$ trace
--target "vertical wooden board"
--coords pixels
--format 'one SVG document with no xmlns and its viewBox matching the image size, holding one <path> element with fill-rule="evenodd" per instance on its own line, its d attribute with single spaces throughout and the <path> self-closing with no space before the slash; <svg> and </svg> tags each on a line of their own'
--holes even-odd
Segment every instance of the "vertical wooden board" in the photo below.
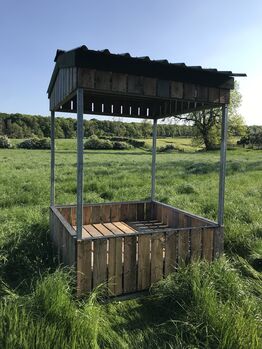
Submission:
<svg viewBox="0 0 262 349">
<path fill-rule="evenodd" d="M 157 80 L 153 78 L 145 77 L 144 78 L 143 85 L 144 93 L 145 95 L 152 96 L 156 96 L 156 84 Z"/>
<path fill-rule="evenodd" d="M 201 258 L 202 242 L 202 229 L 200 228 L 196 229 L 191 229 L 191 261 L 196 261 L 200 259 Z"/>
<path fill-rule="evenodd" d="M 185 220 L 185 214 L 183 212 L 179 212 L 178 215 L 178 227 L 181 228 L 185 227 L 185 223 L 184 218 Z"/>
<path fill-rule="evenodd" d="M 133 204 L 129 204 L 129 220 L 132 221 L 136 221 L 137 219 L 137 204 L 135 203 L 131 203 Z"/>
<path fill-rule="evenodd" d="M 150 287 L 150 243 L 151 235 L 139 235 L 138 238 L 138 286 L 138 290 L 144 290 Z"/>
<path fill-rule="evenodd" d="M 143 77 L 139 76 L 132 75 L 128 75 L 128 91 L 129 93 L 142 94 L 143 92 Z"/>
<path fill-rule="evenodd" d="M 95 76 L 95 88 L 98 89 L 107 90 L 111 90 L 111 72 L 105 71 L 96 71 Z"/>
<path fill-rule="evenodd" d="M 202 233 L 202 253 L 203 259 L 207 260 L 208 261 L 212 261 L 213 257 L 213 228 L 203 228 Z"/>
<path fill-rule="evenodd" d="M 99 205 L 94 205 L 96 206 L 92 206 L 91 222 L 92 224 L 96 223 L 100 223 L 101 221 L 101 206 Z"/>
<path fill-rule="evenodd" d="M 92 287 L 92 279 L 91 258 L 92 248 L 90 240 L 78 240 L 77 243 L 77 269 L 76 267 L 77 273 L 77 295 L 80 296 L 86 293 L 91 291 Z"/>
<path fill-rule="evenodd" d="M 208 87 L 199 85 L 197 87 L 197 100 L 206 101 L 208 101 Z"/>
<path fill-rule="evenodd" d="M 122 205 L 121 203 L 120 212 L 120 220 L 123 221 L 128 221 L 129 219 L 129 207 L 127 203 L 123 203 Z"/>
<path fill-rule="evenodd" d="M 163 275 L 163 250 L 165 235 L 164 233 L 154 233 L 156 234 L 152 234 L 151 243 L 151 283 L 156 282 L 162 279 Z"/>
<path fill-rule="evenodd" d="M 84 206 L 83 211 L 83 221 L 84 225 L 89 224 L 90 224 L 91 220 L 92 211 L 92 207 L 90 206 Z"/>
<path fill-rule="evenodd" d="M 93 288 L 94 288 L 100 284 L 106 282 L 107 280 L 107 240 L 105 239 L 96 239 L 98 240 L 94 240 L 94 255 L 93 276 Z"/>
<path fill-rule="evenodd" d="M 182 100 L 183 96 L 183 83 L 181 82 L 172 81 L 171 84 L 171 98 L 181 98 Z"/>
<path fill-rule="evenodd" d="M 140 221 L 145 219 L 144 214 L 144 203 L 138 203 L 137 206 L 137 220 Z"/>
<path fill-rule="evenodd" d="M 190 216 L 186 214 L 184 214 L 184 227 L 186 228 L 190 228 L 192 226 L 191 221 L 191 216 Z"/>
<path fill-rule="evenodd" d="M 169 225 L 168 224 L 169 208 L 164 206 L 162 208 L 162 220 L 163 224 Z"/>
<path fill-rule="evenodd" d="M 170 82 L 167 80 L 162 80 L 158 79 L 157 82 L 157 96 L 162 97 L 169 98 L 170 96 Z"/>
<path fill-rule="evenodd" d="M 162 205 L 158 203 L 155 205 L 157 205 L 156 208 L 156 220 L 158 220 L 158 221 L 162 222 Z"/>
<path fill-rule="evenodd" d="M 57 248 L 58 262 L 59 264 L 62 263 L 62 231 L 63 227 L 59 219 L 57 219 Z"/>
<path fill-rule="evenodd" d="M 74 90 L 77 86 L 77 78 L 78 72 L 80 68 L 73 67 L 73 71 L 72 75 L 73 73 L 72 80 L 73 88 Z"/>
<path fill-rule="evenodd" d="M 165 276 L 166 276 L 172 272 L 174 272 L 176 267 L 177 267 L 177 232 L 175 231 L 171 232 L 166 233 L 165 253 Z"/>
<path fill-rule="evenodd" d="M 227 104 L 230 102 L 230 90 L 224 89 L 220 89 L 220 103 Z"/>
<path fill-rule="evenodd" d="M 196 93 L 196 89 L 194 84 L 186 83 L 184 83 L 184 98 L 187 99 L 195 99 Z"/>
<path fill-rule="evenodd" d="M 71 267 L 75 266 L 76 260 L 76 238 L 70 235 L 69 236 L 69 266 Z"/>
<path fill-rule="evenodd" d="M 105 223 L 110 222 L 111 206 L 112 205 L 102 205 L 101 208 L 101 214 L 102 222 Z"/>
<path fill-rule="evenodd" d="M 192 216 L 191 221 L 191 226 L 194 227 L 199 227 L 204 225 L 203 223 L 200 219 L 196 218 L 193 218 Z"/>
<path fill-rule="evenodd" d="M 110 238 L 109 241 L 109 249 L 108 270 L 108 284 L 109 292 L 113 294 L 114 295 L 118 295 L 122 293 L 122 242 L 122 238 Z"/>
<path fill-rule="evenodd" d="M 178 231 L 178 261 L 179 265 L 183 265 L 187 263 L 188 263 L 189 259 L 189 230 L 185 230 L 183 231 Z"/>
<path fill-rule="evenodd" d="M 62 211 L 62 214 L 66 221 L 69 222 L 70 220 L 70 208 L 66 207 L 64 207 Z"/>
<path fill-rule="evenodd" d="M 120 220 L 120 204 L 112 204 L 111 207 L 111 222 L 118 221 Z"/>
<path fill-rule="evenodd" d="M 78 85 L 79 87 L 88 88 L 94 88 L 95 84 L 95 70 L 93 69 L 82 68 L 78 68 Z"/>
<path fill-rule="evenodd" d="M 135 236 L 129 236 L 124 238 L 124 293 L 127 293 L 136 291 L 136 255 L 137 237 Z"/>
<path fill-rule="evenodd" d="M 219 89 L 217 88 L 209 87 L 209 94 L 208 92 L 209 97 L 209 101 L 215 103 L 219 103 L 219 98 L 220 94 L 219 93 Z"/>
<path fill-rule="evenodd" d="M 127 76 L 126 74 L 118 73 L 112 73 L 112 89 L 113 91 L 122 92 L 126 92 L 127 90 Z"/>
<path fill-rule="evenodd" d="M 70 215 L 71 213 L 70 220 L 70 224 L 73 225 L 71 226 L 76 225 L 76 207 L 71 207 L 71 210 Z"/>
<path fill-rule="evenodd" d="M 153 217 L 153 204 L 152 202 L 148 202 L 144 205 L 146 206 L 145 209 L 145 219 L 147 220 L 151 220 L 155 219 Z"/>
</svg>

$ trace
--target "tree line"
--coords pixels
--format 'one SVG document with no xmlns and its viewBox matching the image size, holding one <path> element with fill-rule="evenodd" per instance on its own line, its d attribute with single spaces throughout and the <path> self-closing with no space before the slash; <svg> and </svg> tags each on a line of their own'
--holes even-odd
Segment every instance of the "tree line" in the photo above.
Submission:
<svg viewBox="0 0 262 349">
<path fill-rule="evenodd" d="M 0 113 L 0 135 L 5 135 L 11 138 L 50 137 L 50 117 L 46 117 L 38 115 L 12 114 Z M 126 122 L 115 120 L 102 120 L 92 119 L 84 121 L 85 133 L 85 137 L 89 137 L 95 135 L 99 137 L 106 136 L 111 136 L 137 138 L 147 138 L 152 136 L 152 123 L 148 120 L 144 120 L 140 123 L 136 122 Z M 159 123 L 158 128 L 158 137 L 175 137 L 179 136 L 186 137 L 194 137 L 196 134 L 196 129 L 192 125 L 188 125 L 171 123 L 167 124 Z M 55 124 L 55 130 L 56 138 L 75 138 L 77 126 L 76 119 L 60 117 L 56 117 Z"/>
</svg>

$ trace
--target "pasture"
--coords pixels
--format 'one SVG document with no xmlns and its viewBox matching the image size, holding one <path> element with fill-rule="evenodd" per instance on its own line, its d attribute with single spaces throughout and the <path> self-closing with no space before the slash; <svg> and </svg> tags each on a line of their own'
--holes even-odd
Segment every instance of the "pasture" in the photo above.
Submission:
<svg viewBox="0 0 262 349">
<path fill-rule="evenodd" d="M 197 263 L 190 267 L 181 268 L 176 274 L 153 286 L 148 296 L 137 299 L 109 303 L 104 299 L 102 286 L 87 299 L 75 300 L 72 282 L 72 271 L 58 268 L 50 245 L 48 221 L 50 153 L 44 150 L 0 149 L 1 168 L 0 173 L 0 291 L 1 295 L 0 312 L 0 348 L 7 348 L 205 348 L 261 348 L 261 300 L 262 294 L 261 265 L 257 262 L 262 256 L 262 151 L 239 149 L 228 150 L 225 207 L 225 257 L 209 266 L 204 263 Z M 201 152 L 191 146 L 190 139 L 162 140 L 158 146 L 173 142 L 184 152 L 157 153 L 156 199 L 214 220 L 217 213 L 219 152 Z M 97 202 L 148 199 L 150 194 L 151 153 L 147 150 L 134 149 L 126 151 L 85 151 L 85 189 L 84 202 Z M 76 203 L 76 140 L 57 140 L 56 173 L 56 203 Z"/>
</svg>

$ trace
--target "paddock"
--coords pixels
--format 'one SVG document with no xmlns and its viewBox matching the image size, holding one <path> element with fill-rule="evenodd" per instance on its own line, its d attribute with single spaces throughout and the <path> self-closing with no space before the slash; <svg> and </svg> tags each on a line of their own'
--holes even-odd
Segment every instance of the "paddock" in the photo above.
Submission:
<svg viewBox="0 0 262 349">
<path fill-rule="evenodd" d="M 187 66 L 183 63 L 170 63 L 166 60 L 154 61 L 147 57 L 132 57 L 128 54 L 112 54 L 108 50 L 94 51 L 82 46 L 69 51 L 58 50 L 55 59 L 56 63 L 48 89 L 51 114 L 51 180 L 50 203 L 50 223 L 51 237 L 58 256 L 59 263 L 75 268 L 77 293 L 80 296 L 90 292 L 103 282 L 107 287 L 109 296 L 117 296 L 147 290 L 155 282 L 165 277 L 179 266 L 201 259 L 211 261 L 223 254 L 224 228 L 224 201 L 228 105 L 231 91 L 234 87 L 234 77 L 241 74 Z M 218 210 L 217 223 L 158 201 L 155 194 L 156 165 L 157 120 L 168 117 L 215 108 L 221 108 L 221 141 Z M 84 114 L 104 115 L 139 118 L 152 120 L 152 158 L 150 199 L 129 202 L 83 203 L 83 150 L 84 129 L 83 118 Z M 60 205 L 55 203 L 55 112 L 77 113 L 77 203 Z"/>
</svg>

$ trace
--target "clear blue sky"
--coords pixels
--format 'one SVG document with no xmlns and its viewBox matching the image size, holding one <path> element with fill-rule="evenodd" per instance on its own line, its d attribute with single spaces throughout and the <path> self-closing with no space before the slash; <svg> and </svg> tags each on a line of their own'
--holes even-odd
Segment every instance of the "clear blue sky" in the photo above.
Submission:
<svg viewBox="0 0 262 349">
<path fill-rule="evenodd" d="M 240 85 L 243 100 L 241 111 L 248 124 L 262 124 L 262 112 L 259 108 L 262 75 L 261 71 L 262 59 L 262 0 L 221 0 L 217 1 L 209 0 L 196 1 L 192 0 L 131 0 L 98 0 L 94 1 L 84 0 L 0 0 L 0 42 L 1 46 L 0 65 L 0 111 L 47 115 L 49 112 L 46 91 L 54 64 L 53 60 L 57 48 L 70 49 L 84 44 L 91 49 L 101 49 L 106 48 L 115 53 L 130 52 L 133 56 L 148 55 L 154 59 L 166 58 L 173 62 L 184 62 L 189 65 L 199 65 L 237 72 L 246 72 L 249 78 L 241 78 Z"/>
</svg>

